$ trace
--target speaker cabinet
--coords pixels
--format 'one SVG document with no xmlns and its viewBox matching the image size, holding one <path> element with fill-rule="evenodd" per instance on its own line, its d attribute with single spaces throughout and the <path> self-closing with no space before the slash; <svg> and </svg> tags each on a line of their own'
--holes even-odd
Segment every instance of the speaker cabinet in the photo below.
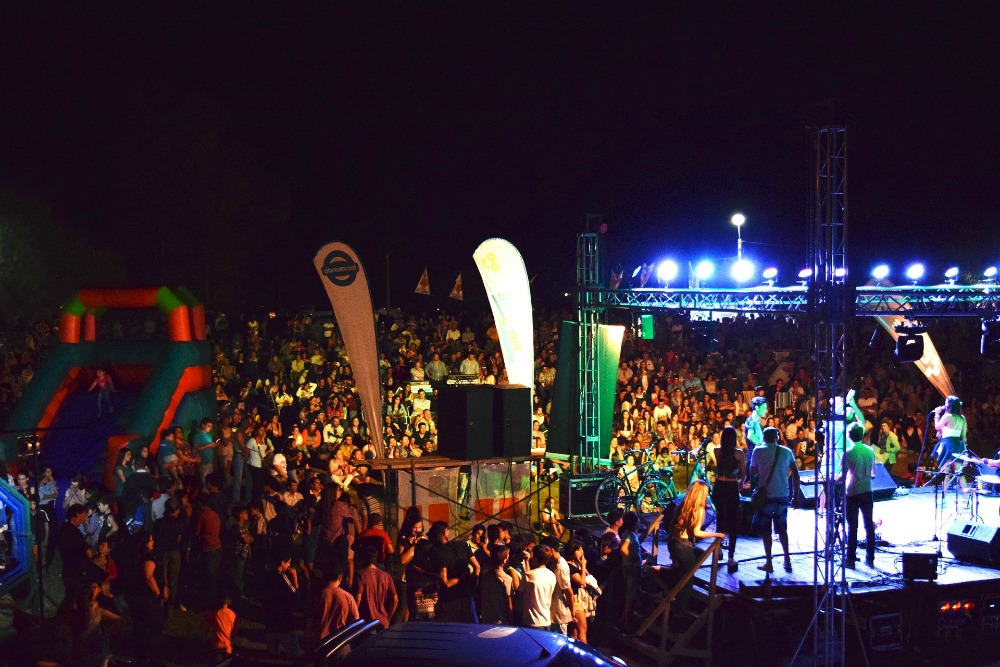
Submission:
<svg viewBox="0 0 1000 667">
<path fill-rule="evenodd" d="M 873 497 L 875 501 L 888 500 L 892 498 L 897 488 L 897 485 L 886 468 L 883 463 L 876 463 L 875 470 L 875 476 L 872 480 L 872 485 Z"/>
<path fill-rule="evenodd" d="M 494 456 L 509 458 L 530 456 L 532 443 L 531 392 L 530 388 L 520 385 L 495 386 L 493 397 L 494 419 Z"/>
<path fill-rule="evenodd" d="M 559 477 L 559 510 L 562 515 L 568 518 L 590 518 L 597 517 L 596 504 L 596 497 L 598 488 L 606 475 L 602 474 L 564 475 Z"/>
<path fill-rule="evenodd" d="M 494 457 L 494 419 L 493 390 L 492 386 L 466 385 L 445 385 L 439 390 L 438 403 L 438 453 L 443 456 L 458 460 L 480 460 Z"/>
<path fill-rule="evenodd" d="M 1000 527 L 956 519 L 948 529 L 947 545 L 950 552 L 956 559 L 974 561 L 1000 569 Z"/>
<path fill-rule="evenodd" d="M 800 498 L 803 508 L 816 508 L 816 497 L 817 491 L 822 494 L 822 486 L 818 490 L 815 485 L 816 474 L 816 470 L 805 470 L 799 472 L 800 488 Z"/>
</svg>

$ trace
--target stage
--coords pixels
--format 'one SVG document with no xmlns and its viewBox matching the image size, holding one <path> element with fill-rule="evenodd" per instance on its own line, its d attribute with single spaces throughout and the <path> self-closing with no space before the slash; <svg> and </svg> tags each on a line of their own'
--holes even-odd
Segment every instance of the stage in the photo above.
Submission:
<svg viewBox="0 0 1000 667">
<path fill-rule="evenodd" d="M 873 569 L 866 566 L 863 546 L 859 546 L 857 568 L 846 570 L 855 618 L 848 613 L 848 654 L 856 656 L 862 642 L 872 663 L 891 664 L 910 658 L 965 654 L 971 665 L 986 664 L 1000 656 L 1000 649 L 993 648 L 1000 639 L 1000 570 L 957 561 L 947 547 L 948 529 L 955 520 L 971 520 L 968 505 L 952 492 L 944 501 L 936 520 L 934 491 L 927 487 L 913 491 L 898 489 L 894 498 L 873 505 L 879 543 Z M 721 610 L 722 627 L 715 643 L 722 657 L 732 650 L 731 657 L 747 664 L 774 665 L 792 657 L 785 647 L 796 647 L 812 615 L 815 550 L 814 510 L 790 509 L 788 516 L 789 543 L 793 572 L 784 572 L 780 545 L 775 537 L 771 597 L 760 588 L 765 574 L 756 567 L 764 562 L 763 540 L 740 535 L 736 549 L 739 571 L 730 575 L 722 564 L 715 582 L 725 597 Z M 937 581 L 904 581 L 902 574 L 902 552 L 936 553 L 941 552 Z M 980 496 L 978 514 L 982 523 L 1000 526 L 1000 497 Z M 696 588 L 707 588 L 711 572 L 708 564 L 698 572 Z M 657 562 L 669 566 L 669 556 L 661 534 Z M 745 640 L 748 631 L 755 635 L 750 655 Z M 761 642 L 772 645 L 770 651 L 761 651 Z M 859 543 L 865 540 L 863 524 L 859 531 Z"/>
</svg>

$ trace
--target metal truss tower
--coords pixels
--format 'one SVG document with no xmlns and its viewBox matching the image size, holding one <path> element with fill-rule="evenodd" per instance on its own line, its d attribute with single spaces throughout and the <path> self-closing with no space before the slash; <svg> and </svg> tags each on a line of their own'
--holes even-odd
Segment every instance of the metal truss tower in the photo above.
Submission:
<svg viewBox="0 0 1000 667">
<path fill-rule="evenodd" d="M 581 408 L 579 429 L 582 472 L 591 472 L 597 469 L 600 453 L 598 415 L 598 327 L 603 309 L 600 302 L 601 276 L 599 238 L 598 233 L 588 232 L 577 235 L 577 311 L 578 333 L 578 387 Z"/>
<path fill-rule="evenodd" d="M 845 348 L 847 322 L 853 317 L 854 293 L 847 290 L 847 265 L 846 258 L 848 209 L 847 188 L 847 133 L 845 127 L 819 127 L 811 130 L 812 195 L 810 199 L 810 228 L 809 245 L 812 274 L 808 280 L 807 309 L 814 358 L 818 409 L 821 396 L 829 401 L 830 409 L 819 415 L 825 426 L 827 456 L 823 457 L 822 481 L 817 474 L 817 483 L 824 486 L 825 512 L 815 512 L 814 619 L 811 625 L 815 665 L 844 665 L 845 650 L 846 610 L 850 602 L 844 562 L 846 538 L 843 508 L 836 503 L 835 479 L 846 442 L 844 408 L 834 409 L 835 404 L 845 405 L 847 374 Z M 841 450 L 832 456 L 834 448 Z"/>
</svg>

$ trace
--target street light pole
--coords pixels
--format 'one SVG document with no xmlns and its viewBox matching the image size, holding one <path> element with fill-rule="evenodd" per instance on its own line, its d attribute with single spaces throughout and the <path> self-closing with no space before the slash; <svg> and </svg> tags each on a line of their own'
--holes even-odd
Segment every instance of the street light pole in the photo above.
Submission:
<svg viewBox="0 0 1000 667">
<path fill-rule="evenodd" d="M 731 221 L 737 228 L 738 236 L 738 260 L 742 260 L 742 249 L 741 226 L 745 223 L 746 219 L 744 215 L 737 213 L 732 216 Z"/>
</svg>

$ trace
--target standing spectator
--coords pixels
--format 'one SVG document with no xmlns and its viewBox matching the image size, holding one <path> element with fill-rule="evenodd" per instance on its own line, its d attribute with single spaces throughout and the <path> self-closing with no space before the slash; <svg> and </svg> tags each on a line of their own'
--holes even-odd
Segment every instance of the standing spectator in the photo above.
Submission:
<svg viewBox="0 0 1000 667">
<path fill-rule="evenodd" d="M 291 565 L 292 554 L 285 548 L 276 555 L 276 566 L 267 575 L 265 588 L 268 602 L 268 612 L 265 617 L 265 626 L 269 653 L 276 656 L 283 650 L 288 652 L 292 657 L 299 657 L 302 653 L 295 625 L 294 613 L 297 607 L 299 586 L 297 572 Z"/>
<path fill-rule="evenodd" d="M 512 621 L 513 605 L 512 607 L 513 579 L 505 571 L 510 548 L 506 545 L 501 544 L 493 547 L 491 560 L 488 566 L 488 571 L 483 574 L 480 585 L 480 608 L 479 619 L 481 623 L 510 625 Z"/>
<path fill-rule="evenodd" d="M 72 504 L 66 512 L 66 522 L 60 526 L 56 533 L 54 542 L 58 549 L 62 560 L 62 580 L 67 591 L 73 589 L 85 576 L 86 568 L 93 554 L 80 527 L 86 519 L 86 511 L 82 504 Z"/>
<path fill-rule="evenodd" d="M 333 632 L 360 618 L 359 612 L 355 598 L 342 589 L 341 585 L 344 575 L 344 567 L 335 565 L 330 568 L 323 585 L 318 590 L 306 619 L 306 633 L 309 646 L 315 646 Z"/>
<path fill-rule="evenodd" d="M 556 576 L 550 569 L 553 558 L 552 550 L 546 545 L 536 545 L 533 550 L 531 558 L 526 565 L 522 586 L 524 606 L 523 611 L 522 626 L 549 631 L 552 623 L 550 611 L 553 595 L 556 588 Z"/>
<path fill-rule="evenodd" d="M 210 600 L 216 599 L 222 547 L 220 538 L 221 520 L 219 515 L 210 505 L 208 493 L 201 493 L 197 505 L 197 518 L 194 533 L 197 540 L 200 553 L 200 563 L 199 568 L 202 574 L 202 591 L 206 598 Z"/>
<path fill-rule="evenodd" d="M 182 609 L 180 605 L 179 596 L 180 589 L 179 585 L 182 560 L 182 540 L 185 529 L 185 522 L 180 516 L 180 502 L 175 498 L 171 497 L 167 501 L 164 508 L 164 515 L 153 523 L 153 537 L 157 557 L 164 571 L 164 589 L 162 597 L 167 602 Z"/>
<path fill-rule="evenodd" d="M 133 623 L 136 654 L 142 663 L 159 666 L 164 665 L 161 646 L 166 616 L 163 606 L 164 598 L 164 590 L 163 571 L 154 554 L 154 538 L 147 532 L 139 532 L 134 537 L 139 555 L 126 596 Z"/>
<path fill-rule="evenodd" d="M 379 620 L 384 628 L 387 628 L 395 612 L 398 601 L 392 578 L 388 573 L 376 567 L 376 551 L 374 547 L 366 544 L 359 548 L 356 556 L 357 564 L 357 572 L 355 576 L 355 597 L 360 615 L 367 620 Z"/>
<path fill-rule="evenodd" d="M 194 435 L 192 439 L 192 445 L 197 452 L 200 460 L 199 472 L 202 483 L 204 483 L 207 476 L 213 472 L 215 468 L 217 441 L 213 441 L 211 434 L 213 423 L 211 419 L 206 417 L 201 422 L 201 427 Z"/>
<path fill-rule="evenodd" d="M 210 642 L 213 653 L 211 657 L 213 664 L 218 664 L 232 657 L 232 636 L 237 619 L 236 614 L 228 607 L 231 601 L 229 595 L 223 591 L 218 597 L 217 601 L 207 615 L 207 623 L 210 636 Z"/>
<path fill-rule="evenodd" d="M 574 599 L 569 565 L 565 558 L 559 553 L 560 543 L 559 539 L 554 536 L 544 538 L 544 543 L 552 549 L 553 557 L 553 562 L 556 578 L 556 585 L 554 589 L 550 613 L 552 620 L 551 630 L 568 636 L 569 625 L 573 620 Z"/>
</svg>

